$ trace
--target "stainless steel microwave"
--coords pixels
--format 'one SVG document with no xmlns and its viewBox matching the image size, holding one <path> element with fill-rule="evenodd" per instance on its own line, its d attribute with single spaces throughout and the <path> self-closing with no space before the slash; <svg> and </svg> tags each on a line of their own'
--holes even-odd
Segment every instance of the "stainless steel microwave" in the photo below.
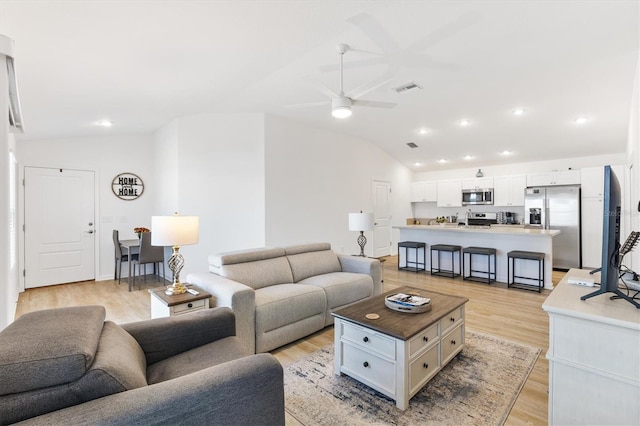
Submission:
<svg viewBox="0 0 640 426">
<path fill-rule="evenodd" d="M 493 194 L 493 188 L 486 188 L 482 189 L 462 189 L 462 205 L 494 205 Z"/>
</svg>

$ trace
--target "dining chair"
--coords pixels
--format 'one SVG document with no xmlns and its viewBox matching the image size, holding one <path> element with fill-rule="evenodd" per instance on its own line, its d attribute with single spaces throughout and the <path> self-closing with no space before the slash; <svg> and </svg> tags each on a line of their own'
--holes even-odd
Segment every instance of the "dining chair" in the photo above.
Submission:
<svg viewBox="0 0 640 426">
<path fill-rule="evenodd" d="M 164 246 L 155 246 L 151 245 L 151 232 L 142 232 L 140 238 L 140 246 L 137 259 L 132 259 L 134 268 L 133 279 L 133 284 L 135 287 L 135 280 L 137 275 L 140 275 L 140 269 L 148 264 L 153 264 L 155 274 L 156 270 L 156 264 L 162 264 L 163 276 L 165 276 L 164 261 Z M 145 269 L 144 278 L 146 282 L 146 271 Z M 159 266 L 158 268 L 158 276 L 159 274 Z M 136 273 L 136 265 L 137 267 L 137 274 Z"/>
<path fill-rule="evenodd" d="M 118 280 L 119 284 L 121 282 L 122 262 L 129 262 L 129 255 L 122 253 L 122 249 L 120 244 L 119 235 L 119 230 L 114 229 L 112 233 L 115 253 L 114 276 L 114 280 Z M 131 259 L 133 260 L 138 258 L 138 254 L 131 254 Z"/>
</svg>

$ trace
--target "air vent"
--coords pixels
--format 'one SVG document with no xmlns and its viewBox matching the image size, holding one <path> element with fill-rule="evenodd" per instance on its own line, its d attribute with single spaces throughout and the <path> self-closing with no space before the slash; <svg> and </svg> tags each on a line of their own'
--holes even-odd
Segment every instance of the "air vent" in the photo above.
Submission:
<svg viewBox="0 0 640 426">
<path fill-rule="evenodd" d="M 415 144 L 416 143 L 410 142 L 406 144 L 408 145 L 408 146 L 413 149 L 413 148 L 417 148 L 419 146 Z"/>
<path fill-rule="evenodd" d="M 423 88 L 416 83 L 414 82 L 410 82 L 403 85 L 395 87 L 394 90 L 398 93 L 402 93 L 410 90 L 417 89 L 421 89 Z"/>
</svg>

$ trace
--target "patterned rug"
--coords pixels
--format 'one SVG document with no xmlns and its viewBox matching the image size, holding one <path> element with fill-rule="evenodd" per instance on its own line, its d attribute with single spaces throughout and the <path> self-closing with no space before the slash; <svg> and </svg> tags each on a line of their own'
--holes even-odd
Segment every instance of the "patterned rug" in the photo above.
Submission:
<svg viewBox="0 0 640 426">
<path fill-rule="evenodd" d="M 287 412 L 304 425 L 503 425 L 540 353 L 539 349 L 479 333 L 467 329 L 465 346 L 461 352 L 411 399 L 409 407 L 406 411 L 399 410 L 391 399 L 347 376 L 335 376 L 333 370 L 333 344 L 285 368 L 285 402 Z"/>
</svg>

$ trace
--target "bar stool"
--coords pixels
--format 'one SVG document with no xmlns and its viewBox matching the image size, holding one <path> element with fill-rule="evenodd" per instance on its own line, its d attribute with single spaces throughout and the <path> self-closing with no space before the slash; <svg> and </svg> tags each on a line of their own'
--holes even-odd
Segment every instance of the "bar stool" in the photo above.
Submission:
<svg viewBox="0 0 640 426">
<path fill-rule="evenodd" d="M 437 244 L 431 246 L 430 251 L 431 275 L 436 275 L 445 276 L 453 278 L 460 275 L 461 270 L 460 266 L 461 258 L 461 246 L 457 245 Z M 441 269 L 441 258 L 440 256 L 441 252 L 447 252 L 451 254 L 451 270 Z M 435 250 L 437 253 L 437 261 L 438 259 L 437 267 L 434 267 L 433 254 Z M 458 273 L 455 272 L 455 255 L 456 251 L 458 255 L 457 258 Z"/>
<path fill-rule="evenodd" d="M 513 287 L 527 290 L 531 290 L 541 292 L 544 285 L 544 272 L 545 254 L 540 252 L 520 251 L 515 250 L 508 253 L 508 286 L 509 288 Z M 517 276 L 515 270 L 516 264 L 516 260 L 527 260 L 536 261 L 538 264 L 538 273 L 537 277 Z M 520 281 L 516 281 L 516 277 L 522 280 L 537 281 L 537 285 Z"/>
<path fill-rule="evenodd" d="M 467 247 L 462 250 L 463 259 L 462 262 L 463 280 L 467 280 L 481 282 L 485 282 L 488 284 L 496 280 L 496 249 L 483 247 L 475 247 Z M 473 270 L 473 256 L 475 255 L 486 256 L 487 266 L 486 270 Z M 469 275 L 466 275 L 465 258 L 468 253 Z M 493 255 L 493 272 L 491 272 L 491 258 Z M 485 276 L 474 275 L 474 272 L 487 275 Z"/>
<path fill-rule="evenodd" d="M 398 270 L 407 270 L 417 272 L 426 270 L 426 243 L 420 242 L 408 241 L 398 242 Z M 408 255 L 408 249 L 414 249 L 415 261 L 410 261 Z M 404 248 L 404 258 L 405 260 L 404 265 L 406 266 L 401 266 L 401 261 L 400 248 Z M 421 248 L 422 250 L 422 262 L 419 261 L 419 254 Z"/>
</svg>

